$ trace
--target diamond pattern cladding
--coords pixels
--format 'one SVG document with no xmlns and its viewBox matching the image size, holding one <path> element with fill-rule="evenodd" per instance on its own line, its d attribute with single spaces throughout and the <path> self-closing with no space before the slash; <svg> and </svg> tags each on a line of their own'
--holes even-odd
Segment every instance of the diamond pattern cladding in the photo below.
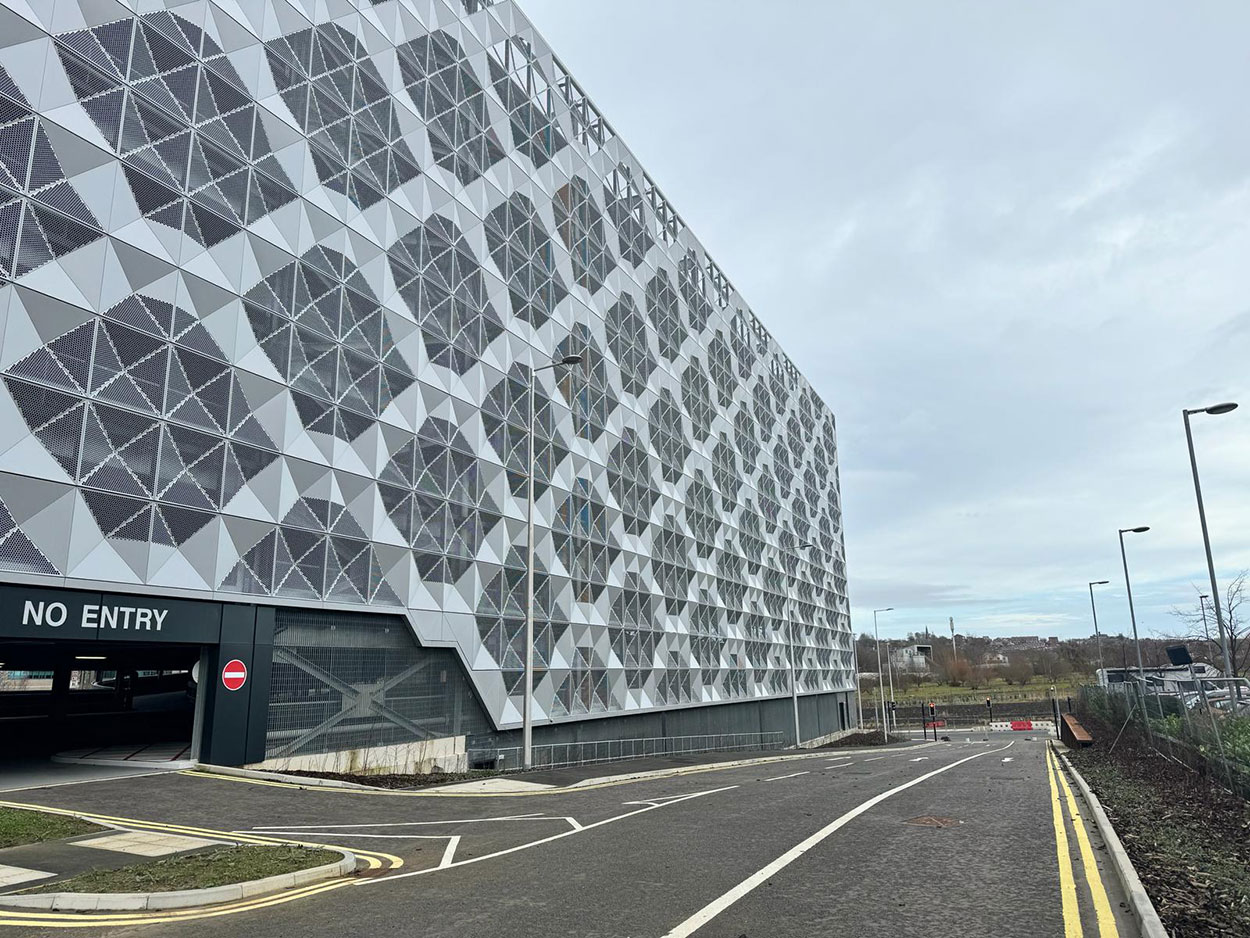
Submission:
<svg viewBox="0 0 1250 938">
<path fill-rule="evenodd" d="M 360 609 L 359 635 L 382 613 L 405 616 L 419 640 L 451 648 L 497 727 L 520 723 L 524 649 L 526 498 L 530 367 L 578 354 L 581 366 L 538 373 L 535 383 L 536 713 L 541 721 L 788 694 L 791 660 L 804 693 L 853 688 L 834 419 L 585 93 L 513 3 L 390 0 L 326 5 L 248 0 L 144 3 L 140 14 L 107 0 L 0 7 L 0 571 L 14 579 L 46 578 Z M 290 668 L 315 677 L 321 666 L 290 651 Z"/>
</svg>

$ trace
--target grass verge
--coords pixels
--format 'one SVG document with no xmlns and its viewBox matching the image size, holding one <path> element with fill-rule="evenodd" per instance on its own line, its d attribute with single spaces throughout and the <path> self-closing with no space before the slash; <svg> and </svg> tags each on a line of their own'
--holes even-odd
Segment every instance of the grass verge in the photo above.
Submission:
<svg viewBox="0 0 1250 938">
<path fill-rule="evenodd" d="M 1127 739 L 1122 739 L 1114 752 L 1107 751 L 1115 727 L 1097 733 L 1094 747 L 1067 753 L 1103 804 L 1168 932 L 1190 938 L 1250 938 L 1250 805 L 1211 782 Z"/>
<path fill-rule="evenodd" d="M 27 894 L 60 892 L 83 893 L 144 893 L 206 888 L 247 882 L 324 865 L 341 859 L 341 854 L 325 850 L 295 846 L 224 846 L 197 853 L 157 860 L 109 870 L 95 870 L 61 881 L 23 890 Z"/>
<path fill-rule="evenodd" d="M 100 830 L 99 826 L 77 818 L 29 810 L 0 807 L 0 848 L 5 848 L 65 838 Z"/>
<path fill-rule="evenodd" d="M 498 776 L 505 773 L 493 770 L 472 770 L 463 772 L 414 774 L 337 773 L 333 772 L 298 771 L 289 771 L 282 774 L 349 782 L 379 788 L 401 790 L 437 786 Z"/>
</svg>

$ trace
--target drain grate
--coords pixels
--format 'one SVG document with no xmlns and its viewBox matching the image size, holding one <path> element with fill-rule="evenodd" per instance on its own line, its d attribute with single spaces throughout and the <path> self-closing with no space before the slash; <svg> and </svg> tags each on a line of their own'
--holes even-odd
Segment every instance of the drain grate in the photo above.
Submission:
<svg viewBox="0 0 1250 938">
<path fill-rule="evenodd" d="M 962 824 L 961 820 L 949 817 L 929 816 L 920 816 L 903 822 L 910 825 L 940 828 L 949 828 Z"/>
</svg>

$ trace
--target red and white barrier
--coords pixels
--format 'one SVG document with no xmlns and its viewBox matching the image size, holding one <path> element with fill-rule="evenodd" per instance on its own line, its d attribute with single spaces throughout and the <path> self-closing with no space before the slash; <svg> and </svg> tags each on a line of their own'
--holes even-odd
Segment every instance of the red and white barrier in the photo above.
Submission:
<svg viewBox="0 0 1250 938">
<path fill-rule="evenodd" d="M 988 725 L 991 730 L 1009 731 L 1044 732 L 1054 732 L 1054 721 L 1024 720 L 1014 720 L 1012 721 L 993 721 Z"/>
</svg>

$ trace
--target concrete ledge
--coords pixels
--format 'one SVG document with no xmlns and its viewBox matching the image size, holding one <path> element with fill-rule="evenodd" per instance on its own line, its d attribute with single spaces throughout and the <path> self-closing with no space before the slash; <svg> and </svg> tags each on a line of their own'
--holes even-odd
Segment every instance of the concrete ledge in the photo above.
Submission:
<svg viewBox="0 0 1250 938">
<path fill-rule="evenodd" d="M 142 893 L 52 893 L 0 896 L 0 907 L 61 911 L 152 911 L 208 906 L 260 896 L 348 875 L 356 871 L 358 860 L 353 853 L 333 847 L 324 848 L 342 854 L 341 860 L 329 864 L 243 883 L 200 889 Z"/>
<path fill-rule="evenodd" d="M 1052 740 L 1052 745 L 1062 764 L 1074 781 L 1090 809 L 1097 828 L 1105 842 L 1111 859 L 1143 938 L 1169 938 L 1168 932 L 1161 921 L 1123 846 L 1098 798 L 1058 746 Z"/>
<path fill-rule="evenodd" d="M 828 734 L 800 742 L 796 748 L 800 750 L 806 749 L 810 749 L 829 744 L 852 734 L 862 732 L 859 728 L 851 728 L 843 730 L 835 731 Z M 898 732 L 896 728 L 894 732 Z"/>
<path fill-rule="evenodd" d="M 339 780 L 300 776 L 264 770 L 215 765 L 206 763 L 196 763 L 192 771 L 259 780 L 275 781 L 305 787 L 318 787 L 341 788 L 356 790 L 379 791 L 378 787 Z"/>
</svg>

